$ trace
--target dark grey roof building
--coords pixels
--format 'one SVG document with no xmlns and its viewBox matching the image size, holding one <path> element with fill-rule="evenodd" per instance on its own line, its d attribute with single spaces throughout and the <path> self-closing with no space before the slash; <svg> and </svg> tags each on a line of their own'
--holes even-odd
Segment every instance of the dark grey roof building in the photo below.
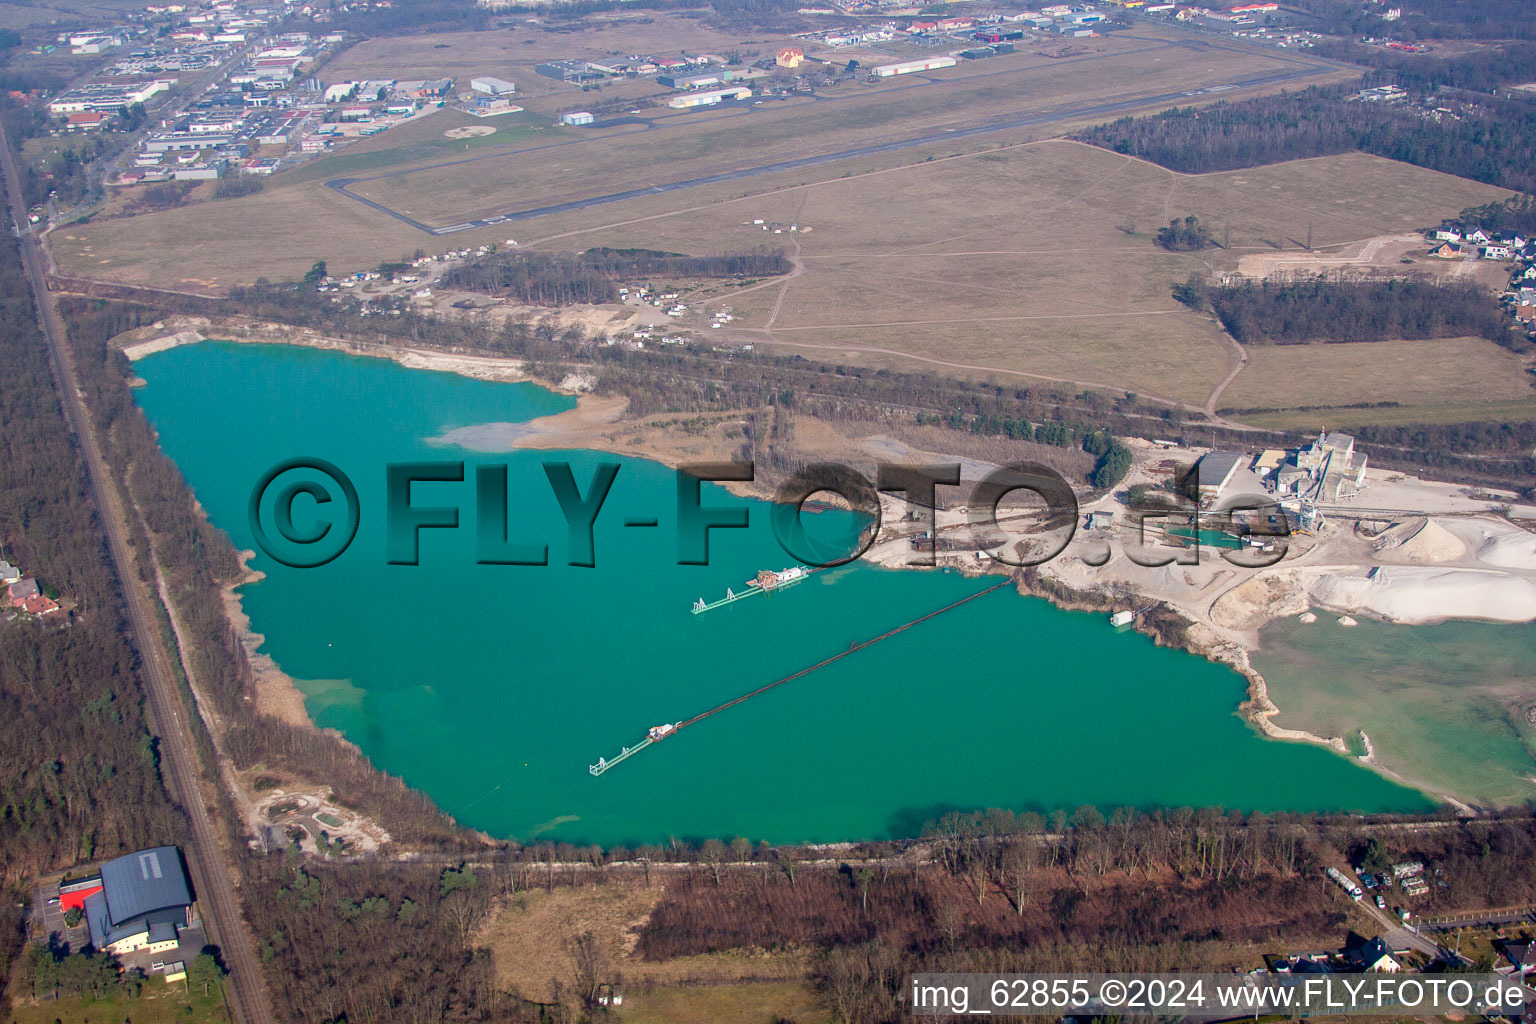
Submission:
<svg viewBox="0 0 1536 1024">
<path fill-rule="evenodd" d="M 180 852 L 175 846 L 164 846 L 132 853 L 103 864 L 100 872 L 102 889 L 85 900 L 84 910 L 93 945 L 98 949 L 118 952 L 176 941 L 176 929 L 187 924 L 192 895 Z"/>
</svg>

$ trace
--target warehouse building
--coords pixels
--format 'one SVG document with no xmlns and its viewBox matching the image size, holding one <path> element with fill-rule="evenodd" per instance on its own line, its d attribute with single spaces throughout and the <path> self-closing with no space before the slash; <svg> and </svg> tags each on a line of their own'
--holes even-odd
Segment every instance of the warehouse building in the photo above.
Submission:
<svg viewBox="0 0 1536 1024">
<path fill-rule="evenodd" d="M 601 77 L 601 73 L 593 70 L 587 62 L 578 60 L 561 60 L 535 65 L 535 73 L 543 77 L 569 83 L 579 83 L 594 80 Z"/>
<path fill-rule="evenodd" d="M 663 87 L 681 90 L 697 89 L 722 84 L 731 77 L 727 71 L 724 75 L 713 73 L 686 75 L 668 74 L 658 75 L 656 82 Z"/>
<path fill-rule="evenodd" d="M 158 79 L 151 82 L 127 86 L 95 83 L 84 85 L 60 94 L 48 104 L 50 113 L 57 115 L 88 111 L 111 113 L 119 112 L 136 103 L 143 103 L 151 97 L 175 84 L 176 79 Z"/>
<path fill-rule="evenodd" d="M 956 66 L 958 62 L 955 57 L 947 56 L 924 58 L 877 66 L 873 70 L 874 76 L 882 78 L 905 74 L 952 67 Z"/>
<path fill-rule="evenodd" d="M 561 118 L 561 124 L 569 126 L 582 126 L 594 124 L 595 118 L 591 112 L 583 111 L 577 111 L 564 114 Z"/>
<path fill-rule="evenodd" d="M 156 953 L 177 947 L 179 929 L 188 925 L 192 895 L 179 849 L 170 845 L 136 852 L 102 864 L 98 880 L 84 879 L 70 883 L 76 896 L 88 892 L 80 902 L 90 932 L 92 945 L 99 951 L 117 954 L 143 949 Z"/>
<path fill-rule="evenodd" d="M 514 83 L 493 76 L 484 76 L 471 79 L 470 84 L 472 91 L 492 96 L 510 95 L 516 92 Z"/>
<path fill-rule="evenodd" d="M 677 96 L 668 101 L 668 107 L 675 109 L 683 109 L 717 104 L 727 99 L 746 99 L 752 96 L 752 90 L 743 86 L 705 92 L 695 92 Z"/>
</svg>

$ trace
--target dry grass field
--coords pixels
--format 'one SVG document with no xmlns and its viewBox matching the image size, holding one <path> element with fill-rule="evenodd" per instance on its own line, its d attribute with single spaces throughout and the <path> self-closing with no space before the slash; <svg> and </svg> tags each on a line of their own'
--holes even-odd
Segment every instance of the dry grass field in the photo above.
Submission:
<svg viewBox="0 0 1536 1024">
<path fill-rule="evenodd" d="M 1401 408 L 1319 411 L 1311 414 L 1312 423 L 1325 419 L 1331 425 L 1441 420 L 1446 409 L 1461 413 L 1469 407 L 1497 402 L 1504 410 L 1523 409 L 1517 418 L 1536 418 L 1536 393 L 1524 359 L 1481 338 L 1253 347 L 1248 350 L 1249 364 L 1222 396 L 1222 406 L 1235 409 L 1282 409 L 1303 406 L 1342 406 L 1392 400 Z M 1235 417 L 1246 422 L 1256 418 L 1237 413 Z"/>
<path fill-rule="evenodd" d="M 592 886 L 527 891 L 497 907 L 475 942 L 491 950 L 499 984 L 507 990 L 543 1002 L 552 998 L 554 980 L 569 988 L 573 970 L 569 944 L 580 934 L 589 933 L 597 940 L 610 974 L 623 978 L 628 992 L 624 1020 L 772 1022 L 779 1015 L 805 1021 L 820 1019 L 806 1011 L 815 1007 L 813 998 L 802 982 L 807 963 L 799 954 L 729 954 L 685 957 L 663 961 L 644 961 L 632 954 L 640 930 L 664 892 L 662 878 L 647 886 L 639 879 L 623 878 Z"/>
<path fill-rule="evenodd" d="M 904 154 L 884 154 L 826 168 L 848 174 L 741 195 L 743 182 L 725 183 L 451 236 L 454 246 L 515 234 L 524 246 L 571 249 L 594 245 L 649 246 L 708 253 L 770 244 L 790 251 L 801 269 L 792 279 L 746 290 L 722 288 L 710 292 L 739 316 L 726 337 L 845 362 L 936 370 L 1021 383 L 1059 381 L 1071 387 L 1100 386 L 1203 407 L 1236 360 L 1232 347 L 1209 317 L 1194 314 L 1172 301 L 1169 287 L 1184 276 L 1232 266 L 1243 252 L 1270 251 L 1311 229 L 1317 246 L 1404 230 L 1504 195 L 1498 189 L 1359 153 L 1202 177 L 1178 175 L 1143 162 L 1070 142 L 1047 141 L 903 165 Z M 361 265 L 348 249 L 369 238 L 370 262 L 424 245 L 445 245 L 328 190 L 310 197 L 314 185 L 270 189 L 261 195 L 133 219 L 134 233 L 107 230 L 120 222 L 71 228 L 52 237 L 65 265 L 141 279 L 219 285 L 255 277 L 295 277 L 319 257 L 340 269 Z M 1221 407 L 1274 407 L 1290 403 L 1258 396 L 1305 392 L 1290 366 L 1274 364 L 1264 352 L 1217 400 Z M 1194 212 L 1228 238 L 1231 248 L 1194 255 L 1166 253 L 1149 240 L 1158 224 Z M 1352 390 L 1335 383 L 1343 398 L 1297 401 L 1309 405 L 1390 400 L 1420 403 L 1431 385 L 1411 382 L 1406 399 L 1374 391 L 1375 379 L 1365 378 Z M 236 244 L 206 236 L 206 215 L 245 208 Z M 1503 351 L 1486 345 L 1487 367 L 1510 387 L 1523 387 Z M 813 229 L 774 235 L 750 224 L 756 218 Z"/>
</svg>

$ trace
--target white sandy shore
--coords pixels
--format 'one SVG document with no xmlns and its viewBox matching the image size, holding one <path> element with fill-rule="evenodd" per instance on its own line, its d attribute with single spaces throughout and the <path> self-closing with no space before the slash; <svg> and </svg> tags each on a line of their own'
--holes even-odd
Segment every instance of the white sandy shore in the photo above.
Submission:
<svg viewBox="0 0 1536 1024">
<path fill-rule="evenodd" d="M 295 328 L 284 327 L 279 330 L 263 329 L 256 330 L 235 328 L 205 334 L 200 328 L 186 328 L 133 342 L 122 347 L 125 356 L 132 361 L 177 347 L 213 339 L 247 343 L 278 343 L 343 351 L 349 354 L 390 359 L 407 368 L 450 372 L 474 379 L 503 382 L 521 382 L 530 380 L 525 363 L 519 360 L 400 347 L 364 344 L 326 336 Z"/>
</svg>

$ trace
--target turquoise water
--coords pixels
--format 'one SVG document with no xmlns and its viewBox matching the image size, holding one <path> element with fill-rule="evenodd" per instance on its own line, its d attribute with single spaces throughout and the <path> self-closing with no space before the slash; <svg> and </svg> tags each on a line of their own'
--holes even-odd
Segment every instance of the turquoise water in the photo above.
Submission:
<svg viewBox="0 0 1536 1024">
<path fill-rule="evenodd" d="M 502 836 L 610 843 L 737 835 L 773 841 L 823 841 L 908 835 L 946 809 L 978 807 L 1209 805 L 1262 810 L 1419 810 L 1427 801 L 1319 747 L 1264 741 L 1234 714 L 1245 683 L 1232 671 L 1109 627 L 1103 616 L 1065 611 L 1001 590 L 699 724 L 594 779 L 586 766 L 639 740 L 648 726 L 684 719 L 988 585 L 959 575 L 850 566 L 826 572 L 791 590 L 691 616 L 691 602 L 740 588 L 758 570 L 792 563 L 771 535 L 764 505 L 705 484 L 704 504 L 750 508 L 750 529 L 713 531 L 709 566 L 677 566 L 676 475 L 658 464 L 585 452 L 479 454 L 432 439 L 494 436 L 508 424 L 568 408 L 572 400 L 529 385 L 494 384 L 306 348 L 204 343 L 141 359 L 138 399 L 211 517 L 242 548 L 254 547 L 246 509 L 251 490 L 268 466 L 294 456 L 320 456 L 355 481 L 363 513 L 355 542 L 329 566 L 292 570 L 259 553 L 252 564 L 268 576 L 243 590 L 246 610 L 274 660 L 299 682 L 316 723 L 340 729 L 385 770 L 426 791 L 461 822 Z M 465 458 L 467 482 L 416 484 L 414 505 L 458 505 L 460 530 L 422 530 L 420 566 L 386 564 L 384 463 Z M 476 565 L 474 464 L 508 464 L 512 530 L 549 544 L 550 566 Z M 598 462 L 622 461 L 595 530 L 595 569 L 566 566 L 566 528 L 540 462 L 567 459 L 584 494 Z M 295 503 L 295 528 L 311 530 L 323 510 L 302 496 Z M 836 531 L 838 512 L 816 515 L 818 532 Z M 638 517 L 656 517 L 657 528 L 624 526 Z"/>
<path fill-rule="evenodd" d="M 1363 620 L 1355 627 L 1339 626 L 1334 616 L 1325 614 L 1309 625 L 1290 618 L 1265 626 L 1253 663 L 1267 681 L 1269 693 L 1281 711 L 1276 724 L 1344 737 L 1364 728 L 1382 762 L 1405 777 L 1484 805 L 1520 805 L 1536 798 L 1536 732 L 1528 718 L 1536 701 L 1530 666 L 1536 661 L 1536 624 L 1450 621 L 1428 626 L 1410 626 Z"/>
</svg>

